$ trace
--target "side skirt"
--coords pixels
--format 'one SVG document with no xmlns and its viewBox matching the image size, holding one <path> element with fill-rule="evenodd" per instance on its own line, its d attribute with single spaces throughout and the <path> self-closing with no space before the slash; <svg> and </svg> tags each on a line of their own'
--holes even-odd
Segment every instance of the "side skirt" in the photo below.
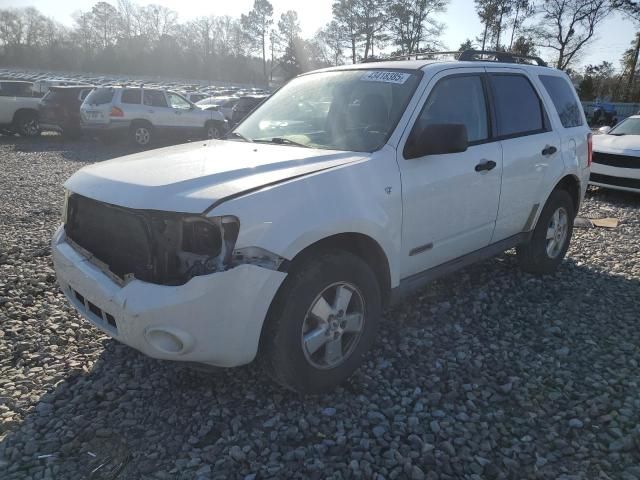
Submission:
<svg viewBox="0 0 640 480">
<path fill-rule="evenodd" d="M 532 232 L 523 232 L 486 246 L 480 249 L 424 271 L 405 278 L 401 280 L 399 285 L 391 290 L 390 303 L 391 305 L 398 303 L 408 296 L 440 277 L 445 276 L 479 261 L 493 257 L 509 249 L 529 241 Z"/>
</svg>

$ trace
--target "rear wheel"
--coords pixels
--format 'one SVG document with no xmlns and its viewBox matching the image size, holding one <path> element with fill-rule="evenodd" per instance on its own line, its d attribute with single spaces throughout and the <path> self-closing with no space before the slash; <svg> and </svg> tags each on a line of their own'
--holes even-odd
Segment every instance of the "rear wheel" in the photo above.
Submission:
<svg viewBox="0 0 640 480">
<path fill-rule="evenodd" d="M 336 251 L 327 251 L 301 261 L 293 268 L 274 301 L 263 334 L 261 353 L 268 372 L 273 379 L 284 386 L 302 393 L 320 392 L 336 386 L 346 379 L 360 366 L 366 353 L 373 344 L 381 311 L 381 293 L 375 274 L 362 259 L 349 253 Z"/>
<path fill-rule="evenodd" d="M 130 132 L 130 136 L 131 142 L 135 145 L 139 147 L 146 147 L 150 145 L 152 141 L 153 137 L 153 130 L 151 126 L 147 124 L 139 123 L 132 126 Z"/>
<path fill-rule="evenodd" d="M 15 121 L 15 128 L 19 135 L 25 137 L 32 137 L 40 135 L 40 131 L 41 132 L 37 114 L 34 112 L 25 112 L 18 114 L 18 115 Z"/>
<path fill-rule="evenodd" d="M 573 202 L 571 196 L 567 191 L 561 189 L 553 191 L 541 213 L 534 231 L 530 240 L 527 244 L 517 247 L 517 253 L 519 264 L 524 271 L 537 274 L 549 274 L 555 271 L 565 256 L 570 243 L 575 215 Z"/>
</svg>

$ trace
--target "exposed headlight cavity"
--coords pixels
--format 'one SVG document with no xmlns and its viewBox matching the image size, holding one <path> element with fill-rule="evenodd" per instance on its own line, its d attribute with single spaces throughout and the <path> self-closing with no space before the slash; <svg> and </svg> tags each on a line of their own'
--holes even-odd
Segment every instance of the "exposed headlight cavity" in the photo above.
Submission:
<svg viewBox="0 0 640 480">
<path fill-rule="evenodd" d="M 187 279 L 197 276 L 204 275 L 224 270 L 231 265 L 232 254 L 239 231 L 239 223 L 238 218 L 231 216 L 209 218 L 203 217 L 185 217 L 182 222 L 182 235 L 181 248 L 178 253 L 181 273 Z"/>
</svg>

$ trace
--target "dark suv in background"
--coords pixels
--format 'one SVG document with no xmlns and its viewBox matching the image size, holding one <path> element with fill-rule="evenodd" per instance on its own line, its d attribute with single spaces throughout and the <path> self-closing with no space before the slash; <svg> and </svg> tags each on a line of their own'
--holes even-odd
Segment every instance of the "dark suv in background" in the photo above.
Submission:
<svg viewBox="0 0 640 480">
<path fill-rule="evenodd" d="M 80 122 L 80 106 L 84 100 L 94 87 L 89 85 L 81 86 L 61 86 L 51 87 L 48 92 L 41 100 L 39 106 L 39 116 L 41 129 L 45 131 L 54 131 L 59 132 L 68 137 L 77 137 L 81 135 Z"/>
</svg>

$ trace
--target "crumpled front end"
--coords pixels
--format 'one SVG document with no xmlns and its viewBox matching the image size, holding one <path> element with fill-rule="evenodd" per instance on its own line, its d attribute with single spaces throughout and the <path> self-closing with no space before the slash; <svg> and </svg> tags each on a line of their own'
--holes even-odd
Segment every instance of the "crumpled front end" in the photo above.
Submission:
<svg viewBox="0 0 640 480">
<path fill-rule="evenodd" d="M 140 236 L 118 260 L 126 261 L 150 260 L 150 264 L 140 265 L 141 270 L 122 275 L 96 256 L 69 239 L 63 226 L 56 233 L 52 242 L 53 261 L 60 287 L 70 302 L 83 317 L 114 338 L 154 358 L 198 362 L 227 367 L 246 364 L 256 356 L 262 326 L 272 300 L 286 275 L 263 258 L 245 256 L 242 264 L 238 257 L 235 263 L 226 265 L 212 265 L 211 273 L 201 262 L 174 262 L 181 276 L 166 275 L 165 271 L 154 266 L 159 254 L 166 262 L 167 250 L 158 250 L 154 242 L 145 245 L 143 223 L 137 227 L 123 228 L 123 234 L 104 240 L 119 243 L 125 235 Z M 200 265 L 198 272 L 189 272 L 179 265 Z M 160 275 L 146 280 L 139 279 L 139 275 Z M 156 283 L 160 279 L 172 279 L 172 282 Z M 207 256 L 193 253 L 199 260 Z M 118 248 L 109 250 L 112 255 Z"/>
</svg>

